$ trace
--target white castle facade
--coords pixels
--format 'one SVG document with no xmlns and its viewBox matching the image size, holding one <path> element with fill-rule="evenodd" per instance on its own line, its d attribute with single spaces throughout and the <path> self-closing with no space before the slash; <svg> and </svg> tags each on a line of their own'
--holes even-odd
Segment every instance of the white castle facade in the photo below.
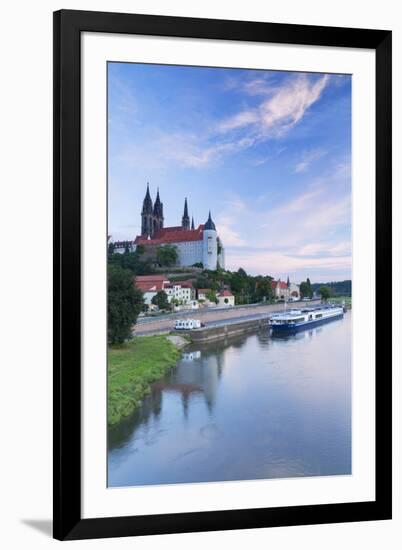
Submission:
<svg viewBox="0 0 402 550">
<path fill-rule="evenodd" d="M 156 256 L 156 251 L 159 246 L 170 245 L 176 247 L 179 266 L 192 266 L 196 264 L 202 264 L 204 269 L 214 270 L 218 267 L 225 268 L 224 248 L 210 213 L 206 222 L 195 227 L 193 218 L 190 228 L 190 222 L 187 199 L 185 199 L 181 226 L 164 227 L 163 204 L 160 199 L 159 189 L 154 204 L 151 198 L 148 185 L 141 212 L 141 235 L 136 236 L 134 241 L 114 243 L 116 252 L 123 252 L 127 249 L 134 250 L 141 244 L 148 256 Z"/>
</svg>

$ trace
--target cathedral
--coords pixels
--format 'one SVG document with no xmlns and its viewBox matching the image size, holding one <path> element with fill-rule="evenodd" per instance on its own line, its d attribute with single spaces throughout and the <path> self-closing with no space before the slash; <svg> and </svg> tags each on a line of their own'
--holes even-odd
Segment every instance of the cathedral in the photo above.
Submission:
<svg viewBox="0 0 402 550">
<path fill-rule="evenodd" d="M 195 227 L 194 218 L 190 221 L 187 198 L 185 197 L 183 215 L 181 221 L 181 225 L 168 227 L 164 227 L 164 219 L 163 204 L 160 198 L 159 189 L 153 204 L 148 184 L 141 212 L 141 235 L 136 236 L 133 242 L 115 243 L 115 252 L 122 252 L 126 249 L 135 250 L 138 245 L 143 245 L 146 256 L 151 257 L 156 257 L 157 247 L 165 245 L 171 245 L 176 247 L 178 254 L 178 266 L 192 266 L 196 264 L 202 264 L 205 269 L 214 270 L 218 267 L 225 269 L 224 248 L 210 213 L 206 222 Z"/>
</svg>

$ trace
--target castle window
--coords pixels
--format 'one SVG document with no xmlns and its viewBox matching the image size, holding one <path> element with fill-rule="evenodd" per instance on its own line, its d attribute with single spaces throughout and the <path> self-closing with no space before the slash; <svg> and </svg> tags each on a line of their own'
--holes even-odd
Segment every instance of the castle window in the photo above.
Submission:
<svg viewBox="0 0 402 550">
<path fill-rule="evenodd" d="M 213 248 L 212 243 L 213 240 L 211 236 L 208 236 L 208 247 L 207 245 L 208 254 L 212 254 L 213 250 L 211 249 Z"/>
</svg>

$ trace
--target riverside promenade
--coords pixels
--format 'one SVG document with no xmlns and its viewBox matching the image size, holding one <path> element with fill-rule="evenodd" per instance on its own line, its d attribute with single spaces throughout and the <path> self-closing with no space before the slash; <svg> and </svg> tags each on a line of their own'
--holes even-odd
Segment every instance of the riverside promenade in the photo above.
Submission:
<svg viewBox="0 0 402 550">
<path fill-rule="evenodd" d="M 244 321 L 253 320 L 269 316 L 270 313 L 284 311 L 285 308 L 283 303 L 266 305 L 262 303 L 253 305 L 228 307 L 224 308 L 206 308 L 182 312 L 177 312 L 173 314 L 167 314 L 152 318 L 140 318 L 135 326 L 134 335 L 153 335 L 168 332 L 174 329 L 175 320 L 179 318 L 192 318 L 199 319 L 204 323 L 207 328 L 211 328 Z M 319 304 L 321 300 L 312 300 L 307 302 L 294 302 L 287 305 L 287 309 L 305 307 Z"/>
</svg>

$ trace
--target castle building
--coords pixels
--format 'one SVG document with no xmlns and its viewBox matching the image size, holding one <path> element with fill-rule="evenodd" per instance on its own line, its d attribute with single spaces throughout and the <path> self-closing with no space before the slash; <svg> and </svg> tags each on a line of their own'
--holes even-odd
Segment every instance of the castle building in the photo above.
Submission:
<svg viewBox="0 0 402 550">
<path fill-rule="evenodd" d="M 210 212 L 206 222 L 196 227 L 192 218 L 190 227 L 190 218 L 187 198 L 185 198 L 182 220 L 179 226 L 164 227 L 164 218 L 163 207 L 158 190 L 154 204 L 151 197 L 148 184 L 141 212 L 141 235 L 136 236 L 134 241 L 127 241 L 114 243 L 114 251 L 122 253 L 127 250 L 132 251 L 139 245 L 143 246 L 146 257 L 156 257 L 157 248 L 166 245 L 171 245 L 176 247 L 178 254 L 178 266 L 192 266 L 196 264 L 202 264 L 205 269 L 215 270 L 218 266 L 225 269 L 224 247 L 218 233 Z"/>
</svg>

